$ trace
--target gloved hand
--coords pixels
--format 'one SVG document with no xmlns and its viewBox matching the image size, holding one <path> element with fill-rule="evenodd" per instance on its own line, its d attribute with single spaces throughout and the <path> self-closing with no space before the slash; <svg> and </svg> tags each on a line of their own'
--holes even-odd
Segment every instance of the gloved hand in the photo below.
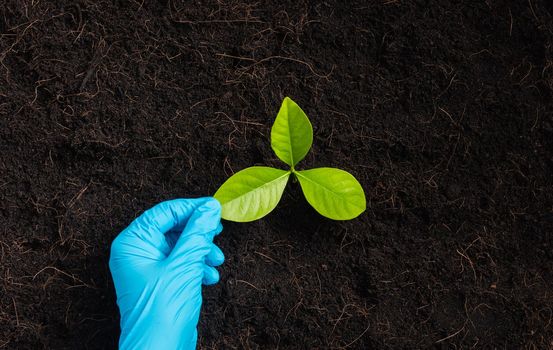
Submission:
<svg viewBox="0 0 553 350">
<path fill-rule="evenodd" d="M 114 282 L 121 315 L 121 335 L 119 345 L 121 350 L 171 350 L 175 349 L 186 350 L 195 348 L 197 339 L 197 326 L 202 301 L 201 290 L 202 283 L 208 285 L 218 282 L 219 274 L 214 267 L 223 263 L 224 256 L 220 249 L 212 243 L 213 239 L 222 229 L 220 221 L 221 209 L 218 201 L 210 197 L 194 199 L 180 199 L 163 202 L 146 211 L 117 236 L 111 247 L 110 268 Z"/>
</svg>

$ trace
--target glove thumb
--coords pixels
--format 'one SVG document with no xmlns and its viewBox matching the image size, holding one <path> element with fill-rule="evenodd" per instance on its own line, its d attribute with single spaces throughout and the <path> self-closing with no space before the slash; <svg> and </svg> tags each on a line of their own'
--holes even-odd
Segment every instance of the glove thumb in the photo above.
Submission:
<svg viewBox="0 0 553 350">
<path fill-rule="evenodd" d="M 223 230 L 220 222 L 221 218 L 221 204 L 216 200 L 211 198 L 194 210 L 168 258 L 174 260 L 179 260 L 183 258 L 195 260 L 202 260 L 204 256 L 210 252 L 211 248 L 211 244 L 214 236 Z"/>
</svg>

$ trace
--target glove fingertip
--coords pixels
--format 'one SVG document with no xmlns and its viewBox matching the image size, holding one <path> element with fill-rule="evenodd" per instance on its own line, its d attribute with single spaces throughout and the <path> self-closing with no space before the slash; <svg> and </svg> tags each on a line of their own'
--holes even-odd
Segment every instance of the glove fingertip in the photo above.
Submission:
<svg viewBox="0 0 553 350">
<path fill-rule="evenodd" d="M 219 272 L 213 267 L 206 265 L 204 269 L 204 275 L 202 281 L 203 285 L 211 285 L 215 284 L 219 281 L 220 277 Z"/>
<path fill-rule="evenodd" d="M 219 201 L 212 197 L 204 197 L 205 201 L 205 202 L 198 207 L 198 211 L 203 212 L 211 212 L 220 213 L 222 209 L 221 205 Z"/>
<path fill-rule="evenodd" d="M 225 259 L 224 253 L 222 251 L 217 245 L 213 244 L 210 251 L 207 255 L 205 261 L 207 265 L 212 266 L 218 266 L 224 263 Z"/>
<path fill-rule="evenodd" d="M 211 240 L 212 240 L 218 235 L 222 232 L 223 228 L 222 224 L 219 222 L 218 226 L 212 231 L 207 234 L 210 239 Z"/>
</svg>

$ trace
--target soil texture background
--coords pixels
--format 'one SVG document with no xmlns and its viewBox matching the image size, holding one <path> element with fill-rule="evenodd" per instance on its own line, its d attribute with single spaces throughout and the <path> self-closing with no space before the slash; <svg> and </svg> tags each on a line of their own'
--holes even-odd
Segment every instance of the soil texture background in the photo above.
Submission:
<svg viewBox="0 0 553 350">
<path fill-rule="evenodd" d="M 210 196 L 233 172 L 257 164 L 284 166 L 270 150 L 269 131 L 284 96 L 291 96 L 306 112 L 314 125 L 314 144 L 302 167 L 334 166 L 347 170 L 359 179 L 367 194 L 368 208 L 358 219 L 342 223 L 321 218 L 306 202 L 297 183 L 289 183 L 278 209 L 260 221 L 246 224 L 224 223 L 225 231 L 216 239 L 227 257 L 220 284 L 204 289 L 204 303 L 199 329 L 199 349 L 553 349 L 553 6 L 546 0 L 510 1 L 273 1 L 245 2 L 241 0 L 97 0 L 2 0 L 0 12 L 0 349 L 115 349 L 119 333 L 118 313 L 108 264 L 110 241 L 140 213 L 167 198 Z"/>
</svg>

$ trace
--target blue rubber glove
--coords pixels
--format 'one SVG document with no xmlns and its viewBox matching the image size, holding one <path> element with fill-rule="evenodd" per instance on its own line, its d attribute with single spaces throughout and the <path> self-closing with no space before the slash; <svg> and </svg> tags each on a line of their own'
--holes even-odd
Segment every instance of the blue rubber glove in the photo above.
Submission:
<svg viewBox="0 0 553 350">
<path fill-rule="evenodd" d="M 194 349 L 197 341 L 197 326 L 202 301 L 201 290 L 202 283 L 208 285 L 218 282 L 219 274 L 214 267 L 223 263 L 224 256 L 220 249 L 212 243 L 215 235 L 222 231 L 220 203 L 211 197 L 194 199 L 178 199 L 161 203 L 146 211 L 119 234 L 112 244 L 109 264 L 117 295 L 117 301 L 121 315 L 121 334 L 119 345 L 121 350 L 171 350 L 175 349 L 182 350 Z"/>
</svg>

